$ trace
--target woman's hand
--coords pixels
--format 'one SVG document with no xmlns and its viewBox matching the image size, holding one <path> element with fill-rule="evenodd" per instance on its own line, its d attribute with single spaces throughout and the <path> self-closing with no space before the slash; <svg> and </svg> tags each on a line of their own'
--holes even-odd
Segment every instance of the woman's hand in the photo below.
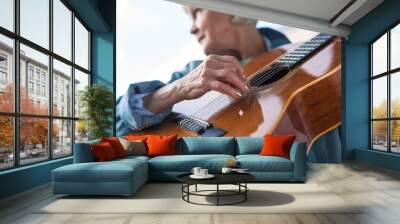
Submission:
<svg viewBox="0 0 400 224">
<path fill-rule="evenodd" d="M 153 93 L 148 95 L 143 98 L 143 106 L 154 113 L 159 113 L 179 102 L 185 100 L 195 99 L 200 97 L 209 91 L 214 90 L 235 98 L 240 97 L 243 93 L 248 91 L 248 87 L 246 85 L 242 66 L 236 58 L 232 56 L 209 55 L 197 68 L 182 78 L 174 82 L 159 89 Z"/>
<path fill-rule="evenodd" d="M 200 97 L 209 91 L 214 90 L 230 96 L 236 98 L 240 96 L 249 89 L 248 88 L 245 83 L 245 79 L 242 66 L 236 58 L 232 56 L 209 55 L 196 69 L 184 77 L 170 85 L 175 85 L 178 99 L 183 100 L 195 99 Z"/>
</svg>

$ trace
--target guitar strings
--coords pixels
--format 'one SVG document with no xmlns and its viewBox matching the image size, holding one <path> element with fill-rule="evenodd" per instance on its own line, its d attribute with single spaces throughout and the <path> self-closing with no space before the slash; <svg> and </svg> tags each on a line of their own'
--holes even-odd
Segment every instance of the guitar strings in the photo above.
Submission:
<svg viewBox="0 0 400 224">
<path fill-rule="evenodd" d="M 198 111 L 190 115 L 197 118 L 201 118 L 200 117 L 199 115 L 203 115 L 206 111 L 205 112 L 206 108 L 208 110 L 211 106 L 216 107 L 215 113 L 216 112 L 218 112 L 220 108 L 225 106 L 223 105 L 221 106 L 222 101 L 226 99 L 230 99 L 231 97 L 224 94 L 219 94 L 221 95 L 212 101 L 219 100 L 215 103 L 210 102 L 210 103 L 206 105 Z M 267 70 L 260 73 L 260 76 L 258 76 L 253 80 L 255 80 L 254 85 L 256 85 L 252 88 L 249 90 L 253 90 L 257 88 L 259 84 L 264 83 L 262 82 L 266 81 L 275 74 L 272 73 L 277 72 L 278 72 L 284 67 L 279 66 L 270 70 Z M 238 98 L 236 98 L 229 104 L 232 104 L 236 102 L 250 93 L 250 91 Z M 248 77 L 250 78 L 252 75 Z M 216 105 L 211 105 L 214 104 Z"/>
<path fill-rule="evenodd" d="M 199 114 L 200 115 L 204 114 L 205 110 L 209 110 L 207 109 L 211 107 L 217 107 L 217 111 L 220 109 L 218 104 L 219 104 L 225 99 L 223 98 L 228 99 L 232 98 L 224 94 L 220 94 L 220 96 L 216 98 L 191 115 L 192 116 L 199 118 L 200 118 Z M 260 84 L 270 77 L 267 74 L 267 77 L 263 77 L 259 78 L 258 76 L 253 80 L 255 80 L 254 84 L 256 85 Z M 271 70 L 267 70 L 267 72 L 276 72 L 274 71 L 278 69 L 283 67 L 278 67 Z M 243 97 L 249 93 L 250 91 L 247 93 L 236 99 L 239 99 Z M 263 73 L 264 72 L 262 72 L 261 71 L 260 76 L 266 75 L 261 73 Z M 257 88 L 257 86 L 253 87 L 255 88 L 250 88 L 250 90 Z M 231 102 L 232 104 L 235 100 Z M 248 77 L 250 78 L 252 75 Z M 216 101 L 215 103 L 212 101 Z"/>
<path fill-rule="evenodd" d="M 214 111 L 217 112 L 222 108 L 224 108 L 223 101 L 226 99 L 230 100 L 228 99 L 232 98 L 224 94 L 220 94 L 220 95 L 197 111 L 190 115 L 190 117 L 194 117 L 199 118 L 207 111 L 208 114 L 208 109 L 212 107 L 215 107 Z M 279 72 L 283 68 L 282 66 L 278 66 L 278 67 L 268 70 L 262 72 L 257 76 L 254 78 L 253 82 L 254 88 L 250 88 L 250 90 L 253 90 L 257 88 L 259 84 L 263 83 L 276 74 L 275 72 Z M 314 50 L 316 49 L 323 44 L 327 40 L 324 38 L 317 39 L 319 38 L 317 37 L 321 35 L 317 35 L 317 36 L 313 38 L 308 42 L 293 51 L 286 54 L 278 59 L 278 60 L 294 52 L 299 49 L 301 49 L 307 46 L 307 44 L 315 44 L 319 45 L 315 47 Z M 229 104 L 233 104 L 245 96 L 250 93 L 250 91 L 237 98 L 236 98 L 231 102 L 229 102 Z M 254 73 L 248 77 L 248 79 L 257 73 L 256 71 L 255 73 Z M 316 40 L 317 42 L 315 43 L 311 43 Z"/>
<path fill-rule="evenodd" d="M 201 118 L 201 114 L 202 116 L 206 111 L 206 109 L 208 114 L 208 109 L 212 107 L 215 107 L 214 111 L 216 112 L 223 107 L 223 100 L 232 98 L 224 94 L 220 94 L 220 96 L 216 98 L 209 103 L 207 104 L 197 111 L 190 115 L 197 118 Z M 246 93 L 230 102 L 232 104 L 249 94 L 251 90 L 253 90 L 257 88 L 259 84 L 264 83 L 262 82 L 266 81 L 275 74 L 272 73 L 277 72 L 278 72 L 284 67 L 277 67 L 263 72 L 261 72 L 254 80 L 254 84 L 252 84 L 256 86 L 250 88 L 250 90 Z M 252 75 L 248 77 L 250 78 Z"/>
</svg>

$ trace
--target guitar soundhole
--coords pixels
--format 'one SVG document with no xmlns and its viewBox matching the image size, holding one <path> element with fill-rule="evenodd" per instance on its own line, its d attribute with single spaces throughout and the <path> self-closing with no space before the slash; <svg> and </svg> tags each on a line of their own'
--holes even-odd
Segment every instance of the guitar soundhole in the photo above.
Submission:
<svg viewBox="0 0 400 224">
<path fill-rule="evenodd" d="M 259 87 L 275 82 L 285 76 L 289 71 L 289 70 L 288 66 L 281 64 L 273 64 L 270 68 L 262 72 L 251 79 L 250 84 L 251 87 Z"/>
</svg>

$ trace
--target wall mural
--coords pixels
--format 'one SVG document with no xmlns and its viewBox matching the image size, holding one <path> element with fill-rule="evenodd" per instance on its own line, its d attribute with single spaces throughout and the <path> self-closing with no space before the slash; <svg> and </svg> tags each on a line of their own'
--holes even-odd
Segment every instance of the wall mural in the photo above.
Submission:
<svg viewBox="0 0 400 224">
<path fill-rule="evenodd" d="M 296 43 L 290 42 L 284 33 L 269 27 L 260 28 L 255 26 L 257 21 L 250 19 L 192 7 L 183 7 L 192 21 L 191 33 L 195 36 L 207 57 L 202 60 L 189 62 L 183 70 L 169 73 L 171 77 L 167 83 L 156 80 L 132 83 L 126 91 L 117 100 L 117 135 L 136 134 L 148 134 L 188 136 L 263 136 L 267 134 L 294 134 L 297 140 L 307 142 L 309 149 L 309 158 L 313 154 L 314 162 L 338 162 L 340 157 L 340 141 L 337 128 L 341 122 L 341 39 L 327 34 L 317 34 L 307 41 Z M 322 141 L 327 138 L 336 145 L 328 148 Z"/>
</svg>

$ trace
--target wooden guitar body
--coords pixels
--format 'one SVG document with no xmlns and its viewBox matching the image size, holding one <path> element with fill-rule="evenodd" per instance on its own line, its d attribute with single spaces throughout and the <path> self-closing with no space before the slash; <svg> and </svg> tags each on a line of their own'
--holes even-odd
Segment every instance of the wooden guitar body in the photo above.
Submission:
<svg viewBox="0 0 400 224">
<path fill-rule="evenodd" d="M 239 100 L 228 105 L 218 112 L 209 114 L 206 119 L 214 126 L 226 130 L 225 136 L 263 136 L 267 134 L 296 134 L 296 140 L 308 142 L 308 149 L 317 138 L 340 125 L 341 121 L 341 45 L 339 37 L 334 40 L 313 54 L 309 59 L 287 74 L 281 79 L 270 84 L 258 87 Z M 249 76 L 264 67 L 269 65 L 280 56 L 290 50 L 295 49 L 298 45 L 290 44 L 258 56 L 244 66 L 245 74 Z M 135 133 L 133 134 L 157 134 L 162 135 L 177 134 L 181 136 L 197 136 L 193 133 L 184 130 L 173 120 L 169 119 L 160 124 Z M 175 112 L 190 114 L 204 106 L 204 100 L 209 102 L 213 99 L 207 94 L 199 99 L 181 102 L 177 107 L 180 111 Z"/>
</svg>

